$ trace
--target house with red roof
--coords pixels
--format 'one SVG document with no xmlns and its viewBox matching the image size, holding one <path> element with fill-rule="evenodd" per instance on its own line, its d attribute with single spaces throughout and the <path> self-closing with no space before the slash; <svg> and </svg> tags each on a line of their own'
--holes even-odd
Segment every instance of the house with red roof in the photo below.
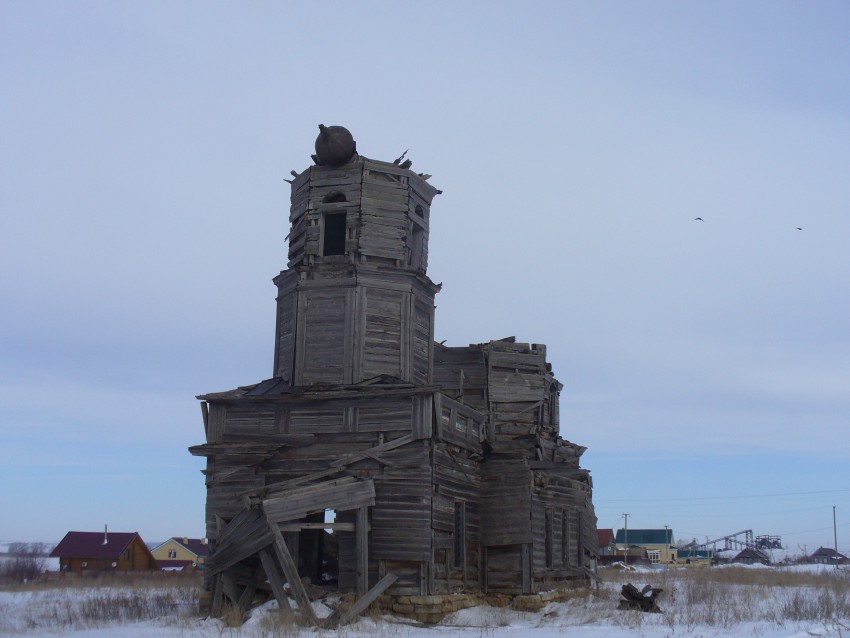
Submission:
<svg viewBox="0 0 850 638">
<path fill-rule="evenodd" d="M 614 532 L 612 528 L 597 528 L 599 555 L 611 555 L 615 554 L 615 548 L 616 548 Z"/>
<path fill-rule="evenodd" d="M 51 557 L 58 557 L 61 571 L 68 572 L 139 571 L 157 569 L 157 564 L 152 554 L 137 532 L 108 532 L 105 528 L 104 532 L 89 532 L 69 531 L 50 554 Z"/>
</svg>

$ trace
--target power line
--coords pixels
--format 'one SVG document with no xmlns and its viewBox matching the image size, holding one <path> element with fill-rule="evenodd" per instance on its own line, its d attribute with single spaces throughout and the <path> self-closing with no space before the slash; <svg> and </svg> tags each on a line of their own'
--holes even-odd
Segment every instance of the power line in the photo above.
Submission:
<svg viewBox="0 0 850 638">
<path fill-rule="evenodd" d="M 850 488 L 840 490 L 829 490 L 779 493 L 740 495 L 689 497 L 653 498 L 613 499 L 594 499 L 595 503 L 620 503 L 653 502 L 688 501 L 703 501 L 716 500 L 714 501 L 777 497 L 794 496 L 806 496 L 820 494 L 830 494 L 850 492 Z"/>
</svg>

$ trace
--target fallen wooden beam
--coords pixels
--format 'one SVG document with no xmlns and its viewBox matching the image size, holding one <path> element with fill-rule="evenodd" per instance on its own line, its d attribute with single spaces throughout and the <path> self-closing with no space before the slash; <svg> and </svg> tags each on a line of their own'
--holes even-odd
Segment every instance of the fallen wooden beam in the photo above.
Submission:
<svg viewBox="0 0 850 638">
<path fill-rule="evenodd" d="M 272 546 L 292 591 L 303 617 L 315 626 L 319 626 L 319 620 L 315 614 L 307 594 L 299 577 L 297 567 L 288 549 L 280 530 L 275 523 L 267 522 L 274 540 Z"/>
<path fill-rule="evenodd" d="M 322 628 L 332 629 L 336 628 L 347 623 L 364 611 L 399 578 L 393 574 L 387 574 L 371 589 L 354 603 L 350 608 L 343 612 L 338 609 L 331 613 L 322 623 Z"/>
<path fill-rule="evenodd" d="M 280 572 L 276 563 L 274 556 L 268 549 L 263 549 L 259 554 L 265 573 L 280 608 L 287 620 L 294 620 L 294 615 L 289 602 L 284 586 L 284 579 Z"/>
</svg>

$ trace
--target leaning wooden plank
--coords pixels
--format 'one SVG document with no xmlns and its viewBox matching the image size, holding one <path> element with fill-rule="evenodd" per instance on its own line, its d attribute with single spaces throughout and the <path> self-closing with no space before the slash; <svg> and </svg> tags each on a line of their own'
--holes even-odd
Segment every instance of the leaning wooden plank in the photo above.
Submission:
<svg viewBox="0 0 850 638">
<path fill-rule="evenodd" d="M 280 573 L 273 554 L 267 549 L 263 549 L 259 554 L 267 578 L 280 608 L 288 621 L 294 619 L 294 615 L 290 605 L 289 600 L 284 588 L 284 579 Z"/>
<path fill-rule="evenodd" d="M 308 596 L 298 575 L 297 567 L 289 551 L 282 535 L 277 525 L 269 521 L 268 526 L 274 539 L 273 546 L 276 555 L 282 567 L 287 580 L 303 615 L 309 622 L 318 627 L 319 621 L 314 612 Z"/>
<path fill-rule="evenodd" d="M 356 569 L 357 595 L 362 596 L 366 593 L 368 586 L 368 507 L 361 507 L 357 509 L 355 530 L 356 538 L 355 542 L 356 548 Z"/>
<path fill-rule="evenodd" d="M 334 628 L 348 623 L 355 617 L 364 611 L 387 589 L 399 578 L 394 574 L 387 574 L 370 590 L 366 594 L 360 598 L 347 610 L 339 615 L 339 619 L 334 618 L 337 612 L 332 613 L 323 623 L 323 627 L 328 628 Z"/>
<path fill-rule="evenodd" d="M 223 584 L 222 575 L 220 573 L 214 577 L 214 581 L 212 593 L 212 601 L 210 611 L 210 615 L 215 618 L 217 618 L 221 616 L 224 601 Z"/>
</svg>

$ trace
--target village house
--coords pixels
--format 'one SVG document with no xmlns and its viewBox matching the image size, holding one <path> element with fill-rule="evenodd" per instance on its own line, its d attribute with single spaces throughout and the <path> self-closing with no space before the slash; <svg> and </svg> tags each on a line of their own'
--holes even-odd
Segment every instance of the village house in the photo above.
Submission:
<svg viewBox="0 0 850 638">
<path fill-rule="evenodd" d="M 810 556 L 810 563 L 833 565 L 840 564 L 847 564 L 850 560 L 845 554 L 838 553 L 832 548 L 821 547 Z"/>
<path fill-rule="evenodd" d="M 616 547 L 614 531 L 612 528 L 597 529 L 598 546 L 599 556 L 613 556 L 616 551 Z"/>
<path fill-rule="evenodd" d="M 425 596 L 432 616 L 475 602 L 469 594 L 531 595 L 565 586 L 585 586 L 593 579 L 598 549 L 590 474 L 578 464 L 585 448 L 562 438 L 558 402 L 562 388 L 546 359 L 546 346 L 508 337 L 455 348 L 434 343 L 435 296 L 441 288 L 426 275 L 432 199 L 441 192 L 428 182 L 429 176 L 411 171 L 411 160 L 377 161 L 359 155 L 350 133 L 342 127 L 320 127 L 313 165 L 299 173 L 293 171 L 287 268 L 274 279 L 278 291 L 273 372 L 271 378 L 231 390 L 200 395 L 207 442 L 190 450 L 206 459 L 208 557 L 204 601 L 214 615 L 226 601 L 246 608 L 254 596 L 260 570 L 283 607 L 286 603 L 283 582 L 288 582 L 303 617 L 317 625 L 301 579 L 357 593 L 358 600 L 349 616 L 382 595 L 397 613 L 412 613 L 409 596 Z"/>
<path fill-rule="evenodd" d="M 640 549 L 651 564 L 671 564 L 677 562 L 677 550 L 674 545 L 672 529 L 666 528 L 661 529 L 618 529 L 614 541 L 619 555 L 628 550 Z"/>
<path fill-rule="evenodd" d="M 203 566 L 208 554 L 208 544 L 205 538 L 173 537 L 151 550 L 151 551 L 160 569 L 183 569 Z"/>
<path fill-rule="evenodd" d="M 770 558 L 764 551 L 756 547 L 749 547 L 742 550 L 731 559 L 732 563 L 749 565 L 753 564 L 770 565 Z"/>
<path fill-rule="evenodd" d="M 69 531 L 51 553 L 50 556 L 59 558 L 61 572 L 88 573 L 110 571 L 141 571 L 157 569 L 156 561 L 145 543 L 137 532 L 108 532 L 105 528 L 104 532 L 89 532 Z"/>
</svg>

